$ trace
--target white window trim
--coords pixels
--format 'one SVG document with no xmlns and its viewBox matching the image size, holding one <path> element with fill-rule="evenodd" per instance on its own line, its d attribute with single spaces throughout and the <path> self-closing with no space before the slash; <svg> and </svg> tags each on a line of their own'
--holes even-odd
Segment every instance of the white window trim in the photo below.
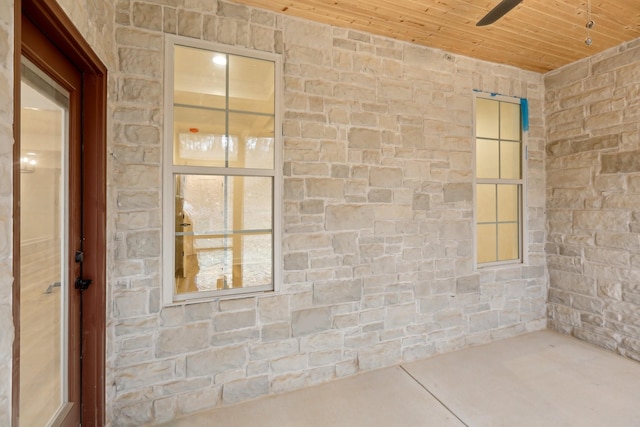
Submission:
<svg viewBox="0 0 640 427">
<path fill-rule="evenodd" d="M 506 102 L 521 104 L 521 98 L 480 92 L 474 92 L 473 103 L 473 113 L 472 136 L 473 147 L 472 152 L 473 176 L 473 258 L 475 268 L 480 269 L 502 267 L 511 267 L 515 265 L 524 265 L 528 264 L 528 229 L 527 220 L 528 216 L 527 209 L 527 162 L 528 156 L 527 133 L 523 128 L 521 133 L 522 141 L 521 159 L 522 171 L 522 180 L 480 179 L 481 183 L 505 183 L 510 182 L 521 185 L 520 228 L 519 226 L 520 240 L 520 258 L 515 260 L 501 261 L 478 264 L 477 241 L 477 187 L 478 181 L 476 171 L 476 143 L 477 139 L 476 132 L 476 120 L 477 116 L 476 111 L 477 99 L 481 98 Z M 521 126 L 523 125 L 521 117 Z"/>
<path fill-rule="evenodd" d="M 282 55 L 172 35 L 165 35 L 164 58 L 164 122 L 161 201 L 162 209 L 162 300 L 163 306 L 178 305 L 223 299 L 241 298 L 280 291 L 282 279 L 282 241 L 283 153 L 282 119 L 283 85 Z M 173 166 L 173 93 L 174 71 L 174 45 L 197 48 L 274 62 L 275 66 L 274 168 L 273 173 L 273 231 L 272 288 L 252 287 L 188 294 L 181 296 L 174 295 L 174 269 L 175 261 L 172 249 L 174 245 L 174 221 L 173 217 L 174 205 L 174 183 L 173 174 L 178 173 L 198 174 L 198 167 Z M 263 175 L 264 170 L 227 168 L 225 174 L 230 176 L 235 175 L 249 176 L 254 175 Z M 209 172 L 217 168 L 203 167 L 199 170 Z"/>
</svg>

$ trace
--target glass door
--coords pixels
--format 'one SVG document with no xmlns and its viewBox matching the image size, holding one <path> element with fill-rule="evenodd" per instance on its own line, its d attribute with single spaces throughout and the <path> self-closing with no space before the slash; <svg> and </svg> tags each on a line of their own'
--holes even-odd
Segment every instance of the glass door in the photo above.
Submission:
<svg viewBox="0 0 640 427">
<path fill-rule="evenodd" d="M 40 426 L 57 425 L 74 411 L 70 396 L 70 378 L 74 378 L 70 347 L 74 347 L 74 333 L 69 331 L 74 323 L 72 314 L 75 289 L 70 285 L 72 273 L 69 247 L 70 225 L 69 165 L 70 131 L 70 93 L 27 59 L 23 57 L 21 75 L 21 111 L 20 134 L 21 148 L 20 171 L 20 388 L 20 426 Z"/>
</svg>

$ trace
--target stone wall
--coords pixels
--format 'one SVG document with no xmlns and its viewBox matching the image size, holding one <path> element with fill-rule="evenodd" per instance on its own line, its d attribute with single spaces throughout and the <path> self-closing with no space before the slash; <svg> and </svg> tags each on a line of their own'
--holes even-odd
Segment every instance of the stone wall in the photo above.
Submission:
<svg viewBox="0 0 640 427">
<path fill-rule="evenodd" d="M 0 425 L 9 426 L 11 422 L 12 359 L 14 331 L 12 309 L 13 260 L 12 255 L 12 203 L 13 181 L 12 177 L 13 163 L 13 102 L 13 58 L 14 52 L 13 48 L 14 16 L 13 2 L 2 0 L 0 4 L 0 101 L 0 148 L 0 332 L 0 379 Z"/>
<path fill-rule="evenodd" d="M 546 114 L 547 138 L 547 192 L 548 240 L 546 246 L 550 279 L 549 314 L 551 327 L 640 361 L 640 71 L 640 40 L 636 40 L 549 74 L 544 78 L 547 91 Z"/>
<path fill-rule="evenodd" d="M 113 135 L 110 215 L 115 227 L 110 244 L 107 375 L 109 424 L 123 426 L 162 422 L 184 414 L 298 388 L 365 371 L 545 327 L 546 275 L 544 256 L 544 89 L 542 75 L 482 62 L 358 32 L 321 25 L 231 3 L 200 0 L 158 1 L 117 1 L 115 38 L 119 62 L 112 72 L 115 107 L 111 123 Z M 162 308 L 160 300 L 161 242 L 161 139 L 163 132 L 163 36 L 165 32 L 284 55 L 284 189 L 283 282 L 277 294 Z M 531 110 L 528 170 L 528 265 L 476 271 L 472 258 L 472 122 L 474 89 L 529 98 Z"/>
</svg>

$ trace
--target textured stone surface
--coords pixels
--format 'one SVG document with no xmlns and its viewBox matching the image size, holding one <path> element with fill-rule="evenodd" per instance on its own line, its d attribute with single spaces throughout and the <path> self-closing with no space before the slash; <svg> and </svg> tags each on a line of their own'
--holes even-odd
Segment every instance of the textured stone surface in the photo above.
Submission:
<svg viewBox="0 0 640 427">
<path fill-rule="evenodd" d="M 300 387 L 539 328 L 545 326 L 544 209 L 544 87 L 541 75 L 481 62 L 356 31 L 326 26 L 224 1 L 185 0 L 94 2 L 64 0 L 60 3 L 109 68 L 108 154 L 107 425 L 149 425 L 194 411 Z M 165 32 L 284 55 L 284 93 L 283 278 L 278 294 L 171 307 L 160 307 L 162 268 L 161 231 L 163 107 L 163 36 Z M 474 277 L 472 241 L 472 121 L 473 89 L 529 98 L 531 120 L 528 169 L 529 265 L 497 274 L 493 270 Z M 0 310 L 9 314 L 11 193 L 0 189 Z M 593 294 L 613 295 L 615 303 L 629 308 L 637 296 L 630 271 L 640 260 L 628 256 L 628 271 L 610 284 L 570 282 L 577 287 L 593 285 Z M 580 164 L 573 185 L 557 189 L 557 196 L 594 204 L 593 194 L 569 192 L 593 181 L 590 166 Z M 0 175 L 11 170 L 10 113 L 0 108 Z M 619 116 L 599 107 L 591 122 L 600 134 L 609 121 L 634 117 L 631 109 Z M 11 65 L 8 52 L 0 52 L 0 93 L 11 94 Z M 591 315 L 601 305 L 585 297 L 561 313 L 568 318 L 579 318 L 580 309 Z M 0 367 L 10 379 L 10 335 L 2 334 Z M 0 384 L 0 425 L 9 417 L 9 383 Z M 619 143 L 633 151 L 634 135 L 629 128 Z M 590 145 L 611 151 L 615 142 L 605 138 Z M 575 123 L 554 127 L 559 135 L 575 132 Z M 588 240 L 612 241 L 612 229 Z M 0 31 L 12 36 L 11 24 L 0 19 Z M 623 74 L 626 70 L 611 62 L 600 66 Z M 577 119 L 581 107 L 556 116 Z M 559 255 L 570 259 L 567 270 L 578 267 L 577 256 Z M 5 330 L 12 330 L 10 314 L 0 318 Z M 562 255 L 571 253 L 572 243 L 562 241 Z M 628 339 L 624 347 L 631 354 L 638 344 Z M 597 277 L 610 275 L 606 268 L 593 269 Z M 623 201 L 609 198 L 607 204 L 620 205 Z M 570 150 L 589 153 L 584 145 Z M 615 259 L 615 251 L 601 254 Z"/>
<path fill-rule="evenodd" d="M 638 97 L 637 84 L 640 66 L 637 60 L 640 49 L 621 47 L 569 66 L 546 77 L 547 95 L 547 178 L 548 234 L 546 247 L 550 282 L 549 306 L 550 326 L 639 361 L 640 355 L 633 344 L 638 338 L 638 313 L 640 309 L 640 290 L 634 285 L 639 278 L 636 270 L 640 244 L 637 210 L 640 203 L 638 181 L 638 152 L 640 124 L 637 117 L 628 113 L 636 105 Z M 576 112 L 580 112 L 578 121 L 573 118 Z"/>
</svg>

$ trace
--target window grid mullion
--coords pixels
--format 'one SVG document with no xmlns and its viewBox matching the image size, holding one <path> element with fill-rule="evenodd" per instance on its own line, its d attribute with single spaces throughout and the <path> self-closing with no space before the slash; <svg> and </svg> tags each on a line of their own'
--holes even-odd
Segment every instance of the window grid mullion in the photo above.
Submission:
<svg viewBox="0 0 640 427">
<path fill-rule="evenodd" d="M 230 89 L 229 85 L 230 63 L 230 56 L 225 54 L 226 59 L 225 66 L 225 138 L 228 140 L 225 148 L 225 168 L 229 169 L 229 149 L 231 139 L 229 129 L 229 105 Z M 223 222 L 225 233 L 222 241 L 223 249 L 223 254 L 224 271 L 227 271 L 227 263 L 229 247 L 228 242 L 229 238 L 228 233 L 229 225 L 228 227 L 229 213 L 228 215 L 229 203 L 228 197 L 229 195 L 228 188 L 229 176 L 225 174 L 224 179 L 223 206 Z"/>
</svg>

